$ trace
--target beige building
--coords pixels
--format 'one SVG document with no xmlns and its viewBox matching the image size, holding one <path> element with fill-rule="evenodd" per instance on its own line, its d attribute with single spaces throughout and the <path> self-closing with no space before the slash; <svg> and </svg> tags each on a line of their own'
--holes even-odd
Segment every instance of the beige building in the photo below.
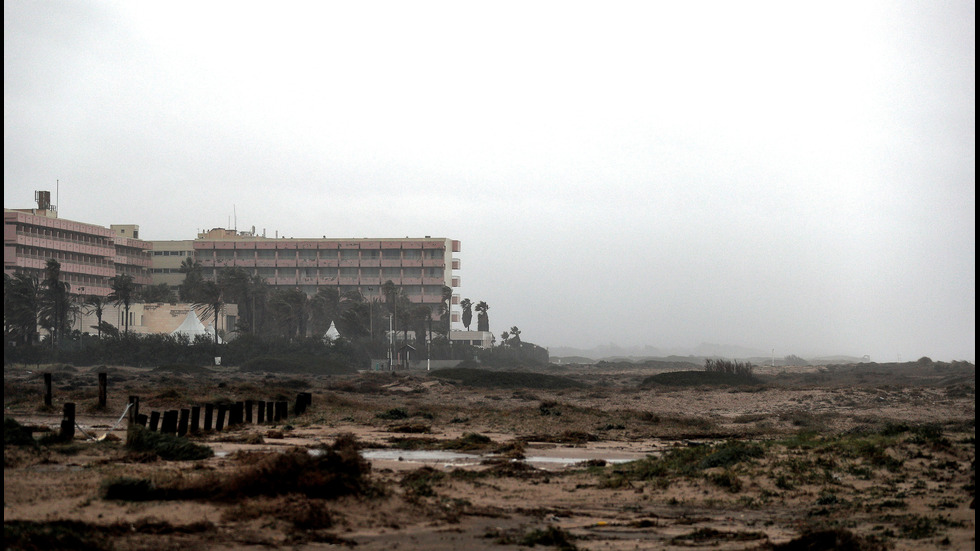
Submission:
<svg viewBox="0 0 980 551">
<path fill-rule="evenodd" d="M 214 315 L 204 306 L 195 307 L 185 303 L 168 304 L 164 303 L 134 303 L 130 305 L 129 317 L 130 321 L 129 332 L 137 334 L 170 334 L 182 324 L 192 308 L 203 325 L 214 327 Z M 235 329 L 238 313 L 237 304 L 225 304 L 218 317 L 218 334 L 224 339 L 229 338 Z M 123 306 L 109 305 L 104 309 L 102 319 L 122 332 L 125 328 L 125 310 Z M 98 317 L 91 311 L 82 307 L 82 312 L 74 327 L 82 333 L 97 334 Z"/>
</svg>

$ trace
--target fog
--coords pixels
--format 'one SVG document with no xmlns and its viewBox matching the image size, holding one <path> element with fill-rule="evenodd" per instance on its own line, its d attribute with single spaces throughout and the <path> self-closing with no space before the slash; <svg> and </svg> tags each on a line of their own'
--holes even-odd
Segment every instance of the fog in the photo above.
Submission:
<svg viewBox="0 0 980 551">
<path fill-rule="evenodd" d="M 494 334 L 519 326 L 522 339 L 547 347 L 646 346 L 675 351 L 713 342 L 783 355 L 870 355 L 872 360 L 975 360 L 975 8 L 974 2 L 739 2 L 500 3 L 473 5 L 450 2 L 144 2 L 12 0 L 4 3 L 4 207 L 31 208 L 34 190 L 51 190 L 63 218 L 103 225 L 137 223 L 145 240 L 193 239 L 199 230 L 233 226 L 281 237 L 448 237 L 462 242 L 459 297 L 487 302 Z"/>
</svg>

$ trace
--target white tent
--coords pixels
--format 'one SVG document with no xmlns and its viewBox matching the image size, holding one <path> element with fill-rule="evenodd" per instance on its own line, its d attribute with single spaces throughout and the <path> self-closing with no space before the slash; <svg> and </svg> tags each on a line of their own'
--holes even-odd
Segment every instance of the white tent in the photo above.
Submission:
<svg viewBox="0 0 980 551">
<path fill-rule="evenodd" d="M 193 341 L 199 335 L 207 335 L 212 341 L 214 338 L 214 328 L 209 324 L 206 328 L 198 317 L 195 311 L 191 309 L 180 326 L 170 333 L 173 335 L 183 334 Z"/>
<path fill-rule="evenodd" d="M 340 337 L 339 331 L 336 328 L 333 321 L 332 321 L 329 327 L 324 336 L 324 339 L 329 340 L 334 340 Z"/>
</svg>

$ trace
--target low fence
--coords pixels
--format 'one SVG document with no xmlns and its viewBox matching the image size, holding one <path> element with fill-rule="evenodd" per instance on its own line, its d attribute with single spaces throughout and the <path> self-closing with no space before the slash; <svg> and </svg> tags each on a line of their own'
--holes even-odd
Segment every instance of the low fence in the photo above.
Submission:
<svg viewBox="0 0 980 551">
<path fill-rule="evenodd" d="M 281 423 L 287 420 L 290 414 L 289 402 L 281 400 L 245 400 L 232 403 L 208 403 L 184 408 L 149 412 L 149 415 L 140 412 L 140 396 L 129 395 L 127 408 L 120 419 L 127 418 L 129 427 L 138 425 L 155 432 L 180 436 L 202 432 L 217 431 L 245 424 Z M 63 403 L 63 416 L 60 426 L 60 439 L 68 441 L 73 438 L 77 425 L 75 419 L 75 403 Z M 312 394 L 308 392 L 299 392 L 292 410 L 292 415 L 303 415 L 312 404 Z M 99 408 L 106 408 L 107 374 L 102 371 L 99 375 Z M 44 372 L 44 405 L 52 407 L 52 375 Z"/>
</svg>

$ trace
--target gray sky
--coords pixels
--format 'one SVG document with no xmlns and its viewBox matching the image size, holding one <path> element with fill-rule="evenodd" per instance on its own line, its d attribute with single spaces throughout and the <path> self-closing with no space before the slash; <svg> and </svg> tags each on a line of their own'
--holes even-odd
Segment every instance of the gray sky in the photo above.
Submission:
<svg viewBox="0 0 980 551">
<path fill-rule="evenodd" d="M 740 345 L 784 355 L 869 354 L 877 361 L 975 359 L 975 6 L 973 2 L 391 2 L 168 2 L 11 0 L 4 2 L 4 207 L 30 208 L 35 190 L 57 190 L 61 217 L 100 224 L 139 223 L 143 239 L 191 239 L 199 229 L 234 226 L 289 237 L 447 237 L 462 240 L 460 296 L 487 303 L 494 334 L 519 325 L 524 339 L 544 346 L 649 345 L 666 349 L 708 343 Z"/>
</svg>

